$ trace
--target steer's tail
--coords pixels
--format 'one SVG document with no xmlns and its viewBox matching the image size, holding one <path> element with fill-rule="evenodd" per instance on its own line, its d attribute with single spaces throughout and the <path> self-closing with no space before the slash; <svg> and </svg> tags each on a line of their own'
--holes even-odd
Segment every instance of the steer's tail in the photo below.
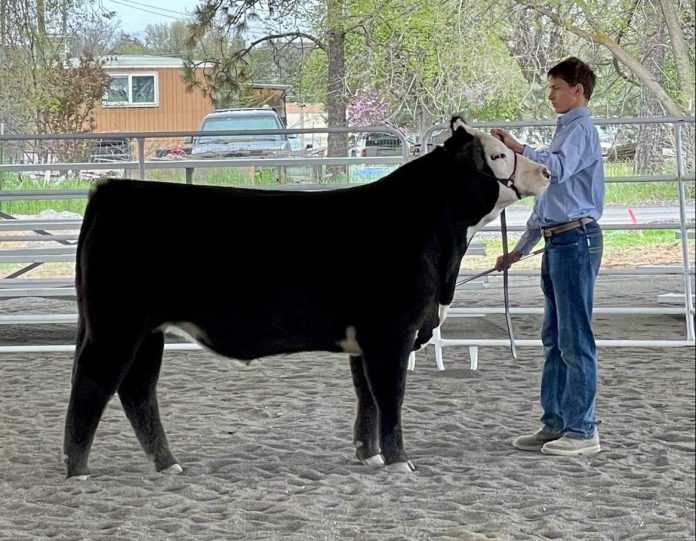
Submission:
<svg viewBox="0 0 696 541">
<path fill-rule="evenodd" d="M 88 197 L 88 202 L 85 211 L 78 239 L 76 255 L 76 264 L 75 268 L 76 274 L 75 278 L 76 282 L 76 287 L 79 295 L 79 287 L 82 276 L 82 256 L 83 247 L 86 238 L 93 225 L 96 216 L 98 211 L 100 197 L 99 192 L 102 186 L 110 181 L 110 178 L 95 184 L 90 190 Z"/>
<path fill-rule="evenodd" d="M 85 290 L 84 285 L 84 268 L 86 265 L 84 258 L 84 246 L 88 235 L 94 224 L 100 205 L 101 196 L 100 191 L 103 185 L 109 183 L 111 179 L 106 179 L 95 184 L 90 191 L 80 231 L 76 250 L 75 271 L 75 288 L 77 301 L 78 315 L 78 322 L 74 360 L 78 356 L 84 342 L 86 334 L 85 303 L 84 294 Z M 74 378 L 75 362 L 73 368 L 73 380 Z"/>
</svg>

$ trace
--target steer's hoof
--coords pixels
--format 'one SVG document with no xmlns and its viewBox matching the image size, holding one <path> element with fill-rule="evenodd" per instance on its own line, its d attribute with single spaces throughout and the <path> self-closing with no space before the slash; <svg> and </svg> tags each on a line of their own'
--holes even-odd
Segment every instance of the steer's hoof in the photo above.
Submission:
<svg viewBox="0 0 696 541">
<path fill-rule="evenodd" d="M 85 481 L 89 478 L 89 474 L 81 474 L 77 475 L 74 475 L 66 478 L 67 481 L 78 481 L 80 482 Z"/>
<path fill-rule="evenodd" d="M 177 475 L 183 473 L 183 468 L 178 464 L 176 463 L 160 471 L 160 473 L 164 474 L 173 475 Z"/>
<path fill-rule="evenodd" d="M 381 454 L 377 454 L 360 461 L 365 465 L 374 468 L 378 468 L 384 466 L 384 460 Z"/>
<path fill-rule="evenodd" d="M 407 461 L 403 462 L 397 462 L 387 465 L 386 468 L 391 471 L 401 473 L 410 473 L 415 471 L 416 469 L 411 461 Z"/>
</svg>

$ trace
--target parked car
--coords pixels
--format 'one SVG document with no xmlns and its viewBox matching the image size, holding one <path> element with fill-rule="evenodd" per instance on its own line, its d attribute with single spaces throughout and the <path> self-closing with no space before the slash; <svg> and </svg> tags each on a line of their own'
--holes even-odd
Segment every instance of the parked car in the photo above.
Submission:
<svg viewBox="0 0 696 541">
<path fill-rule="evenodd" d="M 355 144 L 350 150 L 350 157 L 370 157 L 393 156 L 402 156 L 403 154 L 401 139 L 392 134 L 375 132 L 373 133 L 363 133 L 358 136 Z M 409 144 L 409 152 L 414 153 L 415 145 Z"/>
<path fill-rule="evenodd" d="M 130 140 L 124 138 L 110 138 L 106 139 L 101 139 L 97 141 L 90 151 L 89 158 L 89 163 L 105 163 L 125 161 L 133 161 L 133 157 Z"/>
<path fill-rule="evenodd" d="M 283 133 L 278 134 L 246 135 L 248 134 L 204 136 L 193 138 L 191 149 L 191 157 L 195 159 L 204 158 L 239 157 L 270 157 L 287 155 L 291 147 L 288 135 Z M 248 108 L 217 110 L 208 114 L 203 118 L 199 131 L 249 130 L 284 129 L 283 123 L 276 111 L 269 107 L 261 108 Z"/>
<path fill-rule="evenodd" d="M 299 134 L 289 134 L 288 136 L 291 149 L 294 153 L 303 150 L 315 150 L 319 149 L 323 146 L 319 138 L 311 135 L 304 135 L 304 146 L 302 146 L 302 140 Z"/>
<path fill-rule="evenodd" d="M 156 149 L 155 154 L 155 158 L 178 158 L 190 155 L 192 150 L 192 146 L 189 142 L 189 144 L 172 144 L 163 146 Z"/>
</svg>

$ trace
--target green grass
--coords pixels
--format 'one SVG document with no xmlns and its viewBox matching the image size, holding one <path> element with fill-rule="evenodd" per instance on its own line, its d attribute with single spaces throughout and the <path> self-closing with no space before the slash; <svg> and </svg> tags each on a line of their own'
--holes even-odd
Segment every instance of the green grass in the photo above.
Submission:
<svg viewBox="0 0 696 541">
<path fill-rule="evenodd" d="M 606 204 L 645 204 L 657 202 L 674 202 L 678 200 L 677 186 L 675 182 L 641 182 L 619 183 L 608 182 L 606 186 Z M 222 186 L 259 185 L 274 185 L 277 181 L 279 169 L 268 167 L 242 169 L 236 168 L 221 168 L 197 169 L 194 174 L 194 183 Z M 0 178 L 0 190 L 6 190 L 87 189 L 95 182 L 89 179 L 71 178 L 56 180 L 33 179 L 13 173 L 1 173 Z M 51 209 L 57 212 L 66 211 L 83 214 L 86 202 L 83 200 L 48 200 L 0 202 L 0 210 L 13 215 L 35 215 L 46 209 Z M 172 169 L 148 170 L 148 179 L 176 182 L 185 182 L 185 169 Z M 632 162 L 606 162 L 605 167 L 606 178 L 632 175 Z M 287 181 L 308 180 L 309 168 L 287 168 Z M 686 200 L 694 199 L 694 182 L 686 182 Z M 347 182 L 345 175 L 340 175 L 331 182 Z M 533 200 L 527 199 L 521 205 L 530 207 Z M 375 179 L 366 177 L 358 181 L 370 181 Z"/>
<path fill-rule="evenodd" d="M 676 235 L 676 230 L 658 229 L 660 230 L 632 230 L 628 231 L 612 230 L 603 230 L 604 247 L 605 251 L 626 249 L 645 245 L 672 244 L 677 242 Z M 499 237 L 493 237 L 488 235 L 475 237 L 479 241 L 484 243 L 487 254 L 502 254 L 502 241 Z M 512 250 L 521 235 L 517 234 L 508 236 L 508 244 L 509 250 Z M 536 248 L 542 247 L 541 240 Z"/>
<path fill-rule="evenodd" d="M 606 182 L 605 204 L 629 204 L 671 201 L 678 201 L 677 182 L 619 182 Z M 632 162 L 606 162 L 605 167 L 605 175 L 608 179 L 615 177 L 633 176 Z M 694 182 L 686 182 L 685 186 L 686 198 L 690 201 L 694 196 Z M 674 171 L 665 171 L 664 175 L 672 175 Z"/>
</svg>

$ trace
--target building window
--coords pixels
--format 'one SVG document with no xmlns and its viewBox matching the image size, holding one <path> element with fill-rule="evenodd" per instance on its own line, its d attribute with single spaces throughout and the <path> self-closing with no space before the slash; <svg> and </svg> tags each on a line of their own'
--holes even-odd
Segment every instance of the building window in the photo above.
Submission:
<svg viewBox="0 0 696 541">
<path fill-rule="evenodd" d="M 136 74 L 115 74 L 111 75 L 111 83 L 103 100 L 105 106 L 152 106 L 158 104 L 158 81 L 155 73 L 140 73 Z"/>
</svg>

